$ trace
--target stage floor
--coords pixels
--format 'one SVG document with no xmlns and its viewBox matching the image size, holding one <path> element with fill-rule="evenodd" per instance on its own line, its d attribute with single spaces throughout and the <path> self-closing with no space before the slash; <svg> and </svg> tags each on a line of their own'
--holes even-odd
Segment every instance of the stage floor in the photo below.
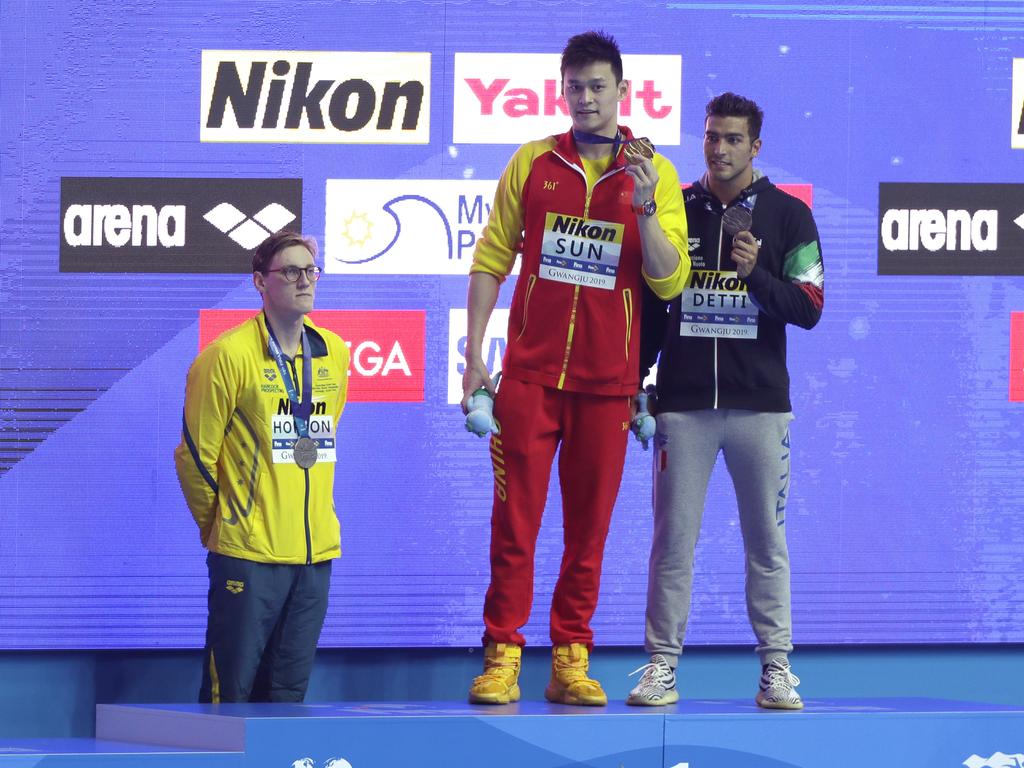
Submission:
<svg viewBox="0 0 1024 768">
<path fill-rule="evenodd" d="M 570 707 L 534 701 L 495 707 L 475 706 L 459 702 L 399 702 L 268 705 L 98 705 L 97 738 L 119 742 L 132 741 L 172 748 L 244 754 L 244 765 L 262 768 L 368 768 L 380 766 L 484 766 L 488 768 L 583 768 L 866 768 L 870 766 L 999 768 L 1024 766 L 1024 708 L 963 702 L 909 699 L 808 700 L 802 712 L 760 710 L 752 701 L 684 701 L 666 708 L 635 708 L 616 701 L 602 708 Z M 1010 757 L 991 759 L 1000 752 Z"/>
</svg>

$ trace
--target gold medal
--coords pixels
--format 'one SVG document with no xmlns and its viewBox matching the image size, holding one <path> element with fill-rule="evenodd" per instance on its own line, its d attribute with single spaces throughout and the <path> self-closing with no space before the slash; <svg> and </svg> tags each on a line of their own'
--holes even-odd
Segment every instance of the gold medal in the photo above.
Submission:
<svg viewBox="0 0 1024 768">
<path fill-rule="evenodd" d="M 642 164 L 645 159 L 653 159 L 656 150 L 654 146 L 648 138 L 644 137 L 632 139 L 624 144 L 623 149 L 624 158 L 628 163 L 636 165 Z"/>
</svg>

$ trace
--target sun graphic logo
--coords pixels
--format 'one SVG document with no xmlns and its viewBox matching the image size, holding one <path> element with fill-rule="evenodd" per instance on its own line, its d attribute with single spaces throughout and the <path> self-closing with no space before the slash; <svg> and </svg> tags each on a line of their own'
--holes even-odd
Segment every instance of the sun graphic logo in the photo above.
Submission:
<svg viewBox="0 0 1024 768">
<path fill-rule="evenodd" d="M 353 768 L 350 762 L 343 758 L 329 758 L 322 763 L 322 768 Z M 293 761 L 290 768 L 318 768 L 316 763 L 310 756 Z"/>
<path fill-rule="evenodd" d="M 368 243 L 372 235 L 372 224 L 367 213 L 363 212 L 354 212 L 345 222 L 341 233 L 351 246 L 360 248 Z"/>
</svg>

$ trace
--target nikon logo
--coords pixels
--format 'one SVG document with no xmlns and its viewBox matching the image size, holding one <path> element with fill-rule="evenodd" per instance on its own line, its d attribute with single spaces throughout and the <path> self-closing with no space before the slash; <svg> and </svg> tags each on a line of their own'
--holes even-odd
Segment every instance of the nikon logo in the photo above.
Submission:
<svg viewBox="0 0 1024 768">
<path fill-rule="evenodd" d="M 998 246 L 998 211 L 990 209 L 971 212 L 965 210 L 898 209 L 885 211 L 882 219 L 881 236 L 884 248 L 889 251 L 917 251 L 923 249 L 930 251 L 948 250 L 971 251 L 996 251 Z"/>
<path fill-rule="evenodd" d="M 200 137 L 203 142 L 362 143 L 421 144 L 429 143 L 430 87 L 430 53 L 241 51 L 202 51 L 202 109 Z"/>
</svg>

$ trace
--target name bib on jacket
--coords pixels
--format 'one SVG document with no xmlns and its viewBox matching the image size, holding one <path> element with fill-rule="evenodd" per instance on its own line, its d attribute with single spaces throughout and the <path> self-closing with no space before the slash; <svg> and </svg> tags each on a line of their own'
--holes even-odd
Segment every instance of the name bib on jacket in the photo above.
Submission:
<svg viewBox="0 0 1024 768">
<path fill-rule="evenodd" d="M 325 403 L 313 401 L 313 411 L 308 422 L 308 435 L 317 445 L 317 463 L 325 462 L 336 463 L 336 447 L 334 423 L 332 415 L 324 413 Z M 271 432 L 273 463 L 294 463 L 292 446 L 299 437 L 297 433 L 293 417 L 290 413 L 278 413 L 273 416 L 271 422 Z"/>
<path fill-rule="evenodd" d="M 624 234 L 625 226 L 620 223 L 608 222 L 548 212 L 545 219 L 545 227 L 541 250 L 540 278 L 576 285 L 610 290 L 614 289 Z"/>
<path fill-rule="evenodd" d="M 712 270 L 692 270 L 681 299 L 680 335 L 692 337 L 717 337 L 739 339 L 756 339 L 758 331 L 758 309 L 749 296 L 746 285 L 735 272 L 723 272 Z"/>
</svg>

